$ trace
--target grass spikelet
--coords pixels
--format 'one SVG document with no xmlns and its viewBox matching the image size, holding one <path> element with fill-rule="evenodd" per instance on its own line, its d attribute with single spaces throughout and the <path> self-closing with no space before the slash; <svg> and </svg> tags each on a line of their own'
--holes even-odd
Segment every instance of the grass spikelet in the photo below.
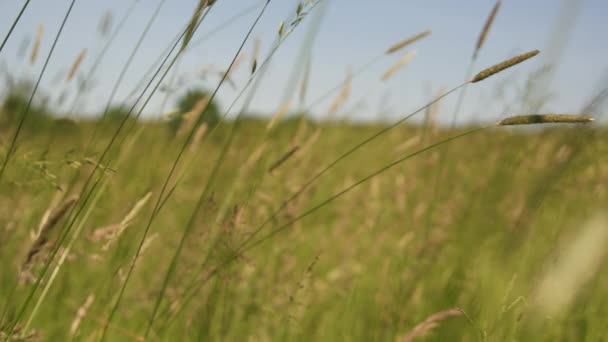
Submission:
<svg viewBox="0 0 608 342">
<path fill-rule="evenodd" d="M 24 270 L 28 269 L 31 265 L 34 259 L 40 252 L 45 246 L 48 243 L 50 234 L 59 221 L 63 218 L 68 211 L 77 201 L 77 197 L 71 197 L 62 204 L 57 210 L 53 212 L 40 230 L 40 232 L 37 238 L 32 245 L 29 250 L 25 261 L 23 264 L 22 269 Z"/>
<path fill-rule="evenodd" d="M 416 53 L 416 51 L 410 51 L 405 54 L 393 65 L 382 75 L 381 80 L 384 81 L 388 80 L 392 75 L 415 57 Z"/>
<path fill-rule="evenodd" d="M 89 294 L 82 306 L 78 309 L 75 317 L 70 327 L 70 336 L 73 338 L 76 334 L 81 323 L 83 318 L 87 315 L 87 313 L 95 298 L 94 294 Z"/>
<path fill-rule="evenodd" d="M 289 113 L 289 111 L 291 107 L 291 103 L 292 102 L 288 101 L 279 107 L 279 108 L 272 117 L 266 128 L 268 130 L 266 131 L 271 131 L 277 124 L 288 111 Z"/>
<path fill-rule="evenodd" d="M 251 62 L 251 74 L 254 74 L 257 69 L 257 60 L 258 58 L 261 45 L 261 40 L 258 38 L 256 38 L 253 49 L 252 53 Z"/>
<path fill-rule="evenodd" d="M 87 53 L 87 48 L 84 48 L 77 57 L 72 66 L 67 76 L 66 81 L 67 82 L 68 82 L 73 79 L 78 69 L 81 64 Z"/>
<path fill-rule="evenodd" d="M 451 317 L 455 317 L 463 315 L 462 310 L 456 308 L 438 312 L 433 314 L 427 318 L 422 322 L 418 324 L 406 335 L 397 339 L 398 342 L 411 342 L 415 339 L 423 336 L 427 334 L 438 325 L 438 323 L 446 319 Z"/>
<path fill-rule="evenodd" d="M 118 224 L 115 224 L 105 227 L 94 230 L 91 240 L 96 241 L 106 240 L 106 242 L 102 248 L 102 250 L 108 250 L 113 242 L 117 240 L 131 224 L 136 215 L 138 214 L 148 201 L 153 193 L 149 192 L 135 204 L 127 214 Z"/>
<path fill-rule="evenodd" d="M 282 37 L 283 36 L 284 26 L 284 21 L 281 21 L 279 25 L 278 32 L 279 37 Z"/>
<path fill-rule="evenodd" d="M 517 125 L 544 124 L 553 123 L 567 123 L 571 124 L 580 123 L 589 123 L 594 121 L 593 117 L 585 115 L 559 114 L 533 114 L 531 115 L 522 115 L 509 117 L 502 120 L 496 124 L 500 126 Z"/>
<path fill-rule="evenodd" d="M 517 56 L 495 65 L 483 70 L 477 74 L 471 79 L 470 83 L 475 83 L 481 81 L 502 71 L 513 66 L 523 62 L 539 54 L 540 50 L 534 50 Z"/>
<path fill-rule="evenodd" d="M 268 173 L 271 173 L 279 167 L 295 154 L 299 149 L 299 145 L 297 145 L 293 147 L 287 152 L 277 160 L 271 164 L 269 168 Z"/>
<path fill-rule="evenodd" d="M 193 35 L 199 19 L 204 9 L 213 4 L 215 0 L 199 0 L 199 4 L 194 12 L 190 21 L 182 43 L 181 51 L 184 51 L 189 43 Z"/>
<path fill-rule="evenodd" d="M 103 15 L 100 20 L 98 27 L 98 32 L 100 36 L 104 37 L 108 35 L 109 34 L 112 23 L 113 16 L 111 11 L 107 10 Z"/>
<path fill-rule="evenodd" d="M 187 113 L 183 114 L 182 122 L 179 127 L 177 133 L 177 137 L 180 138 L 184 136 L 191 131 L 193 127 L 198 120 L 199 116 L 203 115 L 206 108 L 209 103 L 210 97 L 208 96 L 204 96 L 198 100 L 192 109 Z"/>
<path fill-rule="evenodd" d="M 37 31 L 36 37 L 34 42 L 30 59 L 30 64 L 34 64 L 37 58 L 43 34 L 44 34 L 44 25 L 40 24 Z"/>
<path fill-rule="evenodd" d="M 491 27 L 501 5 L 502 0 L 497 0 L 490 14 L 487 19 L 479 36 L 474 53 L 473 58 L 476 58 L 486 39 L 489 31 Z"/>
<path fill-rule="evenodd" d="M 386 50 L 385 54 L 390 54 L 394 53 L 415 42 L 430 35 L 432 33 L 431 29 L 426 31 L 422 32 L 408 38 L 391 46 Z"/>
</svg>

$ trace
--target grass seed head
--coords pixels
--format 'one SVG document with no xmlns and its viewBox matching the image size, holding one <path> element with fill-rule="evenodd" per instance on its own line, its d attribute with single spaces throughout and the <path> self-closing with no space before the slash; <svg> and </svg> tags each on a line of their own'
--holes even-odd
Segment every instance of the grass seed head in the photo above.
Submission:
<svg viewBox="0 0 608 342">
<path fill-rule="evenodd" d="M 519 125 L 542 124 L 555 123 L 567 123 L 571 124 L 578 123 L 589 123 L 595 120 L 593 117 L 585 115 L 561 114 L 533 114 L 531 115 L 522 115 L 509 117 L 502 120 L 498 122 L 498 126 Z"/>
<path fill-rule="evenodd" d="M 426 31 L 422 32 L 410 37 L 391 46 L 386 50 L 385 54 L 390 54 L 394 53 L 415 42 L 430 35 L 432 33 L 431 29 Z"/>
<path fill-rule="evenodd" d="M 539 54 L 540 50 L 532 50 L 532 51 L 522 54 L 512 58 L 483 70 L 474 76 L 470 81 L 470 83 L 475 83 L 481 81 L 502 71 L 513 66 L 523 62 Z"/>
</svg>

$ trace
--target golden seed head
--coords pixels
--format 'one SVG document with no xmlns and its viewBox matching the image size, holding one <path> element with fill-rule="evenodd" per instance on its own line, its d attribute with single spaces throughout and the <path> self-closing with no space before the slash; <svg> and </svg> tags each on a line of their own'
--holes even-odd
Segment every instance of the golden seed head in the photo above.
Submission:
<svg viewBox="0 0 608 342">
<path fill-rule="evenodd" d="M 534 50 L 529 52 L 522 54 L 500 63 L 483 70 L 473 77 L 470 81 L 470 83 L 475 83 L 483 80 L 504 70 L 518 64 L 523 62 L 537 55 L 541 51 L 537 50 Z"/>
<path fill-rule="evenodd" d="M 498 0 L 494 6 L 489 16 L 486 21 L 478 39 L 475 50 L 475 57 L 483 45 L 494 20 L 501 5 L 501 0 Z"/>
<path fill-rule="evenodd" d="M 422 32 L 408 38 L 389 47 L 385 53 L 386 54 L 390 54 L 394 53 L 415 42 L 431 34 L 432 33 L 431 29 L 426 31 Z"/>
<path fill-rule="evenodd" d="M 552 123 L 589 123 L 594 121 L 593 117 L 585 115 L 561 114 L 534 114 L 530 115 L 522 115 L 509 117 L 502 120 L 497 123 L 499 126 L 516 125 L 543 124 Z"/>
</svg>

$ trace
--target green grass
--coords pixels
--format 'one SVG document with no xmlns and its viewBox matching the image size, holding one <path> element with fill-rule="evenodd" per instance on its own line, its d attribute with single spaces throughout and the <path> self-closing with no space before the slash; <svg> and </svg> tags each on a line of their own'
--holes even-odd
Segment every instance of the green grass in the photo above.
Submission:
<svg viewBox="0 0 608 342">
<path fill-rule="evenodd" d="M 435 312 L 458 306 L 468 315 L 446 319 L 435 328 L 426 340 L 567 340 L 598 341 L 605 337 L 604 318 L 608 313 L 605 263 L 600 263 L 591 279 L 576 290 L 575 301 L 551 317 L 540 309 L 534 292 L 547 271 L 559 265 L 561 253 L 584 228 L 587 221 L 607 205 L 608 141 L 604 130 L 573 127 L 530 132 L 519 129 L 491 129 L 451 142 L 437 192 L 432 187 L 443 146 L 407 160 L 289 227 L 230 263 L 235 248 L 287 198 L 319 170 L 354 144 L 383 128 L 377 125 L 285 123 L 267 137 L 264 121 L 246 120 L 239 128 L 224 163 L 186 243 L 150 334 L 150 340 L 180 340 L 393 341 Z M 75 340 L 96 340 L 102 329 L 168 171 L 182 142 L 172 139 L 166 124 L 150 122 L 135 125 L 143 131 L 136 137 L 130 134 L 112 154 L 111 171 L 103 172 L 106 183 L 88 217 L 83 215 L 83 229 L 30 325 L 46 340 L 70 340 L 70 325 L 89 294 L 96 297 L 83 319 Z M 81 122 L 68 132 L 51 127 L 26 132 L 0 186 L 0 256 L 4 262 L 0 278 L 0 308 L 10 299 L 6 322 L 14 318 L 33 285 L 21 284 L 9 299 L 8 295 L 18 280 L 18 271 L 32 243 L 31 232 L 35 230 L 60 185 L 72 194 L 92 169 L 89 164 L 74 168 L 65 161 L 95 156 L 69 151 L 86 144 L 93 125 Z M 157 236 L 142 254 L 109 331 L 108 340 L 132 340 L 144 332 L 168 266 L 196 202 L 232 125 L 224 124 L 178 166 L 187 173 L 152 223 L 150 234 Z M 401 126 L 362 148 L 318 180 L 259 234 L 258 238 L 382 166 L 438 140 L 461 132 L 441 130 L 435 135 L 422 128 Z M 104 243 L 88 239 L 96 229 L 119 222 L 149 190 L 154 194 L 121 237 L 105 252 L 101 248 Z M 267 168 L 295 144 L 302 148 L 271 174 Z M 258 160 L 247 160 L 266 138 L 267 146 Z M 99 135 L 97 151 L 109 140 L 110 129 Z M 21 322 L 27 321 L 41 290 L 37 291 Z M 67 222 L 63 217 L 50 238 L 56 239 Z M 45 174 L 39 169 L 40 160 L 48 161 Z M 39 259 L 34 270 L 39 271 L 45 261 Z M 409 146 L 402 143 L 417 136 Z"/>
</svg>

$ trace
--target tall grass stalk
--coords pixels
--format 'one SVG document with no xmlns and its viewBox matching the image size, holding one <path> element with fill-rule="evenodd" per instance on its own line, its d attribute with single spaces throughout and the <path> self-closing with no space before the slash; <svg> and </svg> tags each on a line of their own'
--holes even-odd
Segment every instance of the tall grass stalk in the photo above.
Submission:
<svg viewBox="0 0 608 342">
<path fill-rule="evenodd" d="M 26 0 L 23 4 L 18 14 L 11 25 L 1 44 L 0 45 L 0 52 L 2 51 L 8 40 L 12 34 L 16 26 L 20 20 L 23 14 L 27 8 L 30 2 L 30 0 Z"/>
</svg>

